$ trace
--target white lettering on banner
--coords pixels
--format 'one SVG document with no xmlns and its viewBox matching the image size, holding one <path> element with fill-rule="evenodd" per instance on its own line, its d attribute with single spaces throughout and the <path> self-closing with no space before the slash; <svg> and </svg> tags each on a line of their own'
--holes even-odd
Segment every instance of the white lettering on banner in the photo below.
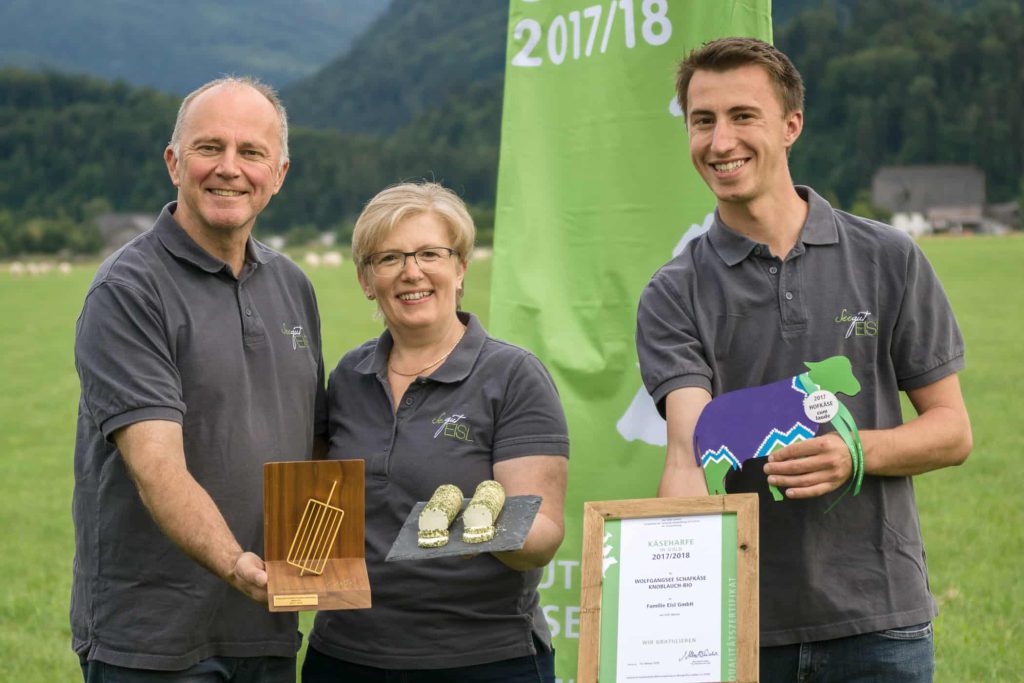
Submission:
<svg viewBox="0 0 1024 683">
<path fill-rule="evenodd" d="M 579 639 L 579 621 L 580 606 L 567 606 L 565 609 L 565 638 Z"/>
<path fill-rule="evenodd" d="M 575 639 L 579 639 L 579 617 L 580 609 L 578 605 L 553 605 L 543 605 L 542 609 L 553 638 L 558 636 Z M 568 591 L 576 585 L 575 574 L 580 565 L 580 560 L 555 560 L 547 564 L 538 589 L 549 589 L 554 587 L 561 573 L 561 588 Z"/>
<path fill-rule="evenodd" d="M 622 11 L 622 38 L 627 49 L 632 49 L 637 45 L 635 0 L 610 0 L 605 14 L 605 5 L 597 4 L 554 17 L 548 26 L 546 43 L 548 60 L 556 66 L 564 63 L 571 47 L 572 61 L 578 61 L 581 57 L 588 58 L 594 55 L 595 40 L 604 15 L 604 27 L 599 53 L 605 54 L 613 34 L 617 14 Z M 670 39 L 672 34 L 672 23 L 668 16 L 668 0 L 640 0 L 641 23 L 640 33 L 644 42 L 651 46 L 665 45 Z M 539 67 L 544 63 L 542 47 L 538 48 L 544 34 L 544 28 L 537 19 L 525 18 L 516 23 L 513 34 L 514 43 L 525 42 L 512 59 L 511 65 L 517 67 Z"/>
<path fill-rule="evenodd" d="M 561 628 L 560 623 L 557 618 L 557 614 L 559 610 L 559 605 L 545 605 L 542 608 L 550 633 L 553 638 L 559 636 L 561 632 Z"/>
<path fill-rule="evenodd" d="M 558 605 L 545 605 L 542 609 L 552 637 L 561 636 L 568 639 L 579 639 L 579 621 L 580 607 L 576 605 L 562 607 Z"/>
<path fill-rule="evenodd" d="M 556 577 L 556 564 L 564 569 L 563 581 L 563 589 L 570 590 L 573 586 L 573 570 L 579 566 L 580 562 L 577 560 L 559 560 L 551 562 L 547 565 L 538 588 L 541 589 L 547 589 L 553 587 Z"/>
</svg>

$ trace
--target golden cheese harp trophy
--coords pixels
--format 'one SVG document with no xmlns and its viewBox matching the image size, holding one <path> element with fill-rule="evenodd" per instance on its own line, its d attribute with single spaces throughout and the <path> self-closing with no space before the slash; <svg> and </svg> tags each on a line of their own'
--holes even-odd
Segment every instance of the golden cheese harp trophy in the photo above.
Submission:
<svg viewBox="0 0 1024 683">
<path fill-rule="evenodd" d="M 270 612 L 310 610 L 358 609 L 371 607 L 370 587 L 365 560 L 364 535 L 365 531 L 364 460 L 320 460 L 312 461 L 267 463 L 264 467 L 264 495 L 265 559 L 268 578 L 268 604 Z"/>
</svg>

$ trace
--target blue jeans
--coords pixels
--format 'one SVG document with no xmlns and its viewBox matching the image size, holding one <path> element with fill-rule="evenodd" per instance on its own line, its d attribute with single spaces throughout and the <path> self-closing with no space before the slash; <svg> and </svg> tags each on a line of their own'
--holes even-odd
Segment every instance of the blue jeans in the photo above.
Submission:
<svg viewBox="0 0 1024 683">
<path fill-rule="evenodd" d="M 537 654 L 478 665 L 446 669 L 424 670 L 386 670 L 345 662 L 326 655 L 309 645 L 302 668 L 302 683 L 555 683 L 553 652 L 538 645 Z"/>
<path fill-rule="evenodd" d="M 295 657 L 210 657 L 185 670 L 167 671 L 125 668 L 97 661 L 80 660 L 85 683 L 294 683 L 296 663 Z"/>
<path fill-rule="evenodd" d="M 760 653 L 760 679 L 762 683 L 931 683 L 934 670 L 934 654 L 931 622 L 918 625 L 830 640 L 775 647 L 762 647 Z"/>
</svg>

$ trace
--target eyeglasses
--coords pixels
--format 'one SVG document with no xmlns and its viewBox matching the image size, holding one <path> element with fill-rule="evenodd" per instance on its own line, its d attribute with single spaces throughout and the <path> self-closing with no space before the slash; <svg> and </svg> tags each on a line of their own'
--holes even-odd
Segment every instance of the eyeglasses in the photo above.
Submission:
<svg viewBox="0 0 1024 683">
<path fill-rule="evenodd" d="M 394 251 L 375 252 L 364 259 L 364 264 L 369 265 L 375 276 L 393 276 L 404 270 L 408 256 L 412 256 L 420 270 L 427 273 L 433 273 L 444 267 L 451 257 L 459 254 L 456 250 L 448 247 L 429 247 L 410 252 Z"/>
</svg>

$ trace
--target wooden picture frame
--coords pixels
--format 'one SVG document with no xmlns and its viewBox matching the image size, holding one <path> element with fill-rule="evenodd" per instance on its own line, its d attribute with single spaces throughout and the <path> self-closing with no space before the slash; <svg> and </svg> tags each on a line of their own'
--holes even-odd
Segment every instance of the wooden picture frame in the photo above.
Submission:
<svg viewBox="0 0 1024 683">
<path fill-rule="evenodd" d="M 616 680 L 616 667 L 638 667 L 629 671 L 642 674 L 647 666 L 687 674 L 686 680 L 695 683 L 757 683 L 759 674 L 758 496 L 752 493 L 718 496 L 587 502 L 584 506 L 579 654 L 577 676 L 579 683 L 610 683 Z M 697 621 L 687 616 L 702 605 L 720 609 L 718 623 L 721 648 L 707 646 L 693 638 L 674 638 L 661 627 Z M 705 578 L 715 574 L 687 575 L 690 561 L 713 566 L 717 560 L 707 551 L 702 559 L 691 559 L 689 547 L 699 555 L 701 548 L 721 547 L 718 584 Z M 622 597 L 636 595 L 639 590 L 652 601 L 639 605 L 634 598 L 623 606 Z M 634 660 L 632 651 L 621 660 L 620 646 L 624 643 L 645 655 Z M 657 628 L 660 640 L 639 640 L 641 631 Z M 712 540 L 706 546 L 685 537 L 695 534 Z M 735 556 L 731 555 L 728 540 L 735 524 Z M 649 569 L 667 578 L 637 578 Z M 643 540 L 648 534 L 677 540 Z M 619 543 L 625 555 L 615 556 L 613 543 Z M 628 557 L 634 559 L 622 563 L 622 577 L 614 565 Z M 670 595 L 684 595 L 685 602 L 672 602 Z M 701 637 L 715 642 L 716 635 L 704 633 Z M 735 593 L 729 592 L 733 576 L 735 580 Z M 607 595 L 615 604 L 601 604 Z M 621 594 L 619 580 L 626 579 Z M 645 619 L 633 619 L 642 611 Z M 619 633 L 627 633 L 625 640 L 619 639 Z M 606 650 L 602 661 L 602 640 Z M 602 626 L 608 630 L 602 639 Z M 605 575 L 610 573 L 607 589 Z"/>
<path fill-rule="evenodd" d="M 365 527 L 364 460 L 312 460 L 292 462 L 273 462 L 264 464 L 264 548 L 266 569 L 268 576 L 268 607 L 270 612 L 367 608 L 371 606 L 371 593 L 365 558 Z M 316 534 L 316 544 L 305 543 L 304 530 L 311 530 Z M 311 551 L 296 549 L 316 545 Z"/>
</svg>

